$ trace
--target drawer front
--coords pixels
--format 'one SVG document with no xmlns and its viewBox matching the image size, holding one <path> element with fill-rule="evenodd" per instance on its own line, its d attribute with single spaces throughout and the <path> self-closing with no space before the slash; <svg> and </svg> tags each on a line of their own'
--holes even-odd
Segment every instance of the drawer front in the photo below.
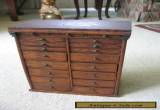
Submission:
<svg viewBox="0 0 160 110">
<path fill-rule="evenodd" d="M 70 90 L 70 80 L 69 79 L 61 78 L 56 78 L 42 77 L 31 76 L 31 80 L 33 84 L 33 85 L 40 86 L 45 86 L 51 88 L 49 89 L 58 90 Z"/>
<path fill-rule="evenodd" d="M 84 94 L 88 95 L 86 94 L 91 95 L 89 94 L 96 95 L 107 95 L 105 96 L 109 95 L 113 95 L 114 89 L 112 88 L 102 88 L 88 87 L 74 86 L 72 90 L 74 93 L 79 93 Z"/>
<path fill-rule="evenodd" d="M 21 49 L 24 51 L 34 51 L 47 52 L 66 52 L 66 48 L 54 47 L 39 47 L 27 46 L 21 45 Z"/>
<path fill-rule="evenodd" d="M 53 84 L 48 84 L 44 83 L 46 84 L 42 83 L 32 83 L 33 87 L 33 89 L 46 91 L 46 92 L 51 91 L 55 92 L 53 91 L 65 91 L 63 92 L 67 91 L 66 92 L 70 91 L 70 86 L 69 85 L 65 85 L 59 86 L 60 85 L 57 86 Z"/>
<path fill-rule="evenodd" d="M 101 63 L 118 63 L 119 61 L 119 55 L 112 55 L 98 54 L 91 54 L 77 53 L 71 53 L 71 61 L 76 62 L 86 62 Z"/>
<path fill-rule="evenodd" d="M 115 64 L 101 64 L 87 63 L 71 63 L 71 68 L 72 70 L 83 71 L 97 71 L 112 72 L 117 72 L 117 65 Z"/>
<path fill-rule="evenodd" d="M 29 70 L 29 74 L 32 76 L 41 76 L 52 77 L 55 78 L 53 77 L 58 78 L 69 78 L 69 71 L 56 70 L 48 69 L 32 69 L 30 68 Z"/>
<path fill-rule="evenodd" d="M 62 53 L 52 52 L 44 52 L 30 51 L 23 51 L 24 58 L 27 60 L 47 60 L 51 61 L 49 60 L 54 61 L 67 61 L 67 57 L 66 53 Z"/>
<path fill-rule="evenodd" d="M 66 62 L 58 62 L 44 61 L 35 61 L 27 60 L 26 63 L 27 61 L 27 66 L 30 68 L 41 68 L 50 69 L 63 70 L 68 70 L 68 63 Z"/>
<path fill-rule="evenodd" d="M 86 86 L 91 87 L 89 86 L 94 87 L 114 87 L 115 86 L 115 82 L 113 81 L 107 81 L 93 80 L 89 80 L 77 79 L 73 79 L 73 85 L 78 86 Z"/>
<path fill-rule="evenodd" d="M 99 48 L 103 49 L 108 48 L 121 48 L 122 42 L 121 40 L 116 40 L 102 39 L 83 39 L 79 38 L 81 39 L 71 39 L 70 41 L 72 49 L 73 48 L 79 47 L 84 48 L 86 47 L 91 48 Z"/>
<path fill-rule="evenodd" d="M 74 53 L 89 53 L 98 54 L 96 53 L 101 54 L 114 55 L 120 55 L 121 49 L 122 48 L 110 49 L 101 49 L 87 48 L 71 48 L 71 52 Z"/>
<path fill-rule="evenodd" d="M 20 41 L 21 45 L 28 46 L 40 46 L 55 47 L 65 47 L 66 43 L 65 45 L 65 38 L 61 38 L 51 37 L 52 36 L 48 37 L 45 37 L 45 35 L 43 36 L 35 36 L 25 37 L 27 36 L 22 37 L 23 35 L 20 37 Z"/>
<path fill-rule="evenodd" d="M 91 79 L 106 80 L 116 80 L 116 73 L 109 73 L 105 72 L 107 73 L 103 72 L 88 72 L 76 71 L 72 71 L 73 78 L 82 79 Z"/>
<path fill-rule="evenodd" d="M 27 34 L 24 33 L 22 34 L 20 34 L 20 41 L 23 42 L 38 42 L 43 41 L 55 43 L 56 42 L 65 42 L 65 38 L 63 37 L 66 37 L 62 34 L 51 34 L 45 33 L 47 34 L 43 33 L 34 33 L 36 34 L 29 33 L 25 33 Z"/>
</svg>

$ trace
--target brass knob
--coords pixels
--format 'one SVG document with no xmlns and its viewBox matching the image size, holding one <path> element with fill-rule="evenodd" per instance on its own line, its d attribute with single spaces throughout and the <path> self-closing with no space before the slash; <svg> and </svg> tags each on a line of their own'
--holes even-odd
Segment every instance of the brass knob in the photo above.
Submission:
<svg viewBox="0 0 160 110">
<path fill-rule="evenodd" d="M 107 35 L 103 35 L 102 38 L 107 38 Z"/>
<path fill-rule="evenodd" d="M 92 69 L 96 70 L 96 66 L 93 66 Z"/>
<path fill-rule="evenodd" d="M 47 44 L 43 42 L 40 43 L 41 46 L 45 46 Z"/>
<path fill-rule="evenodd" d="M 94 44 L 93 47 L 94 48 L 98 48 L 100 46 L 98 44 Z"/>
<path fill-rule="evenodd" d="M 94 85 L 97 85 L 96 81 L 95 83 L 94 81 Z"/>
<path fill-rule="evenodd" d="M 47 48 L 43 47 L 45 48 L 41 48 L 41 51 L 47 51 Z"/>
<path fill-rule="evenodd" d="M 95 72 L 94 77 L 97 78 L 97 74 Z"/>
<path fill-rule="evenodd" d="M 93 43 L 97 43 L 97 40 L 93 40 Z"/>
<path fill-rule="evenodd" d="M 40 38 L 40 41 L 46 41 L 46 39 L 44 38 Z"/>
<path fill-rule="evenodd" d="M 95 60 L 93 61 L 95 61 L 99 60 L 98 59 L 95 55 L 93 59 Z"/>
<path fill-rule="evenodd" d="M 94 52 L 98 52 L 98 50 L 91 50 Z"/>
<path fill-rule="evenodd" d="M 50 65 L 48 64 L 44 64 L 44 67 L 48 67 Z"/>
<path fill-rule="evenodd" d="M 46 54 L 44 54 L 43 57 L 48 57 L 48 55 Z"/>
<path fill-rule="evenodd" d="M 52 75 L 52 72 L 48 72 L 49 75 Z"/>
<path fill-rule="evenodd" d="M 49 78 L 49 82 L 52 82 L 54 80 L 50 79 Z"/>
<path fill-rule="evenodd" d="M 52 86 L 49 88 L 53 89 L 56 87 Z"/>
</svg>

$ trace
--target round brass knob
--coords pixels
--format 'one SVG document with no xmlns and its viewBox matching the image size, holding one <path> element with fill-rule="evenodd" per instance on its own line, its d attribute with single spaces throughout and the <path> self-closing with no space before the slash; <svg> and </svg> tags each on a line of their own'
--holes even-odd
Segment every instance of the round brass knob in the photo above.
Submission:
<svg viewBox="0 0 160 110">
<path fill-rule="evenodd" d="M 48 67 L 50 65 L 48 64 L 44 64 L 44 67 Z"/>
<path fill-rule="evenodd" d="M 94 52 L 98 52 L 97 48 L 96 50 L 91 50 Z"/>
<path fill-rule="evenodd" d="M 45 48 L 41 48 L 41 51 L 47 51 L 47 48 L 43 47 Z"/>
<path fill-rule="evenodd" d="M 45 46 L 47 44 L 43 42 L 40 43 L 41 46 Z"/>
<path fill-rule="evenodd" d="M 99 48 L 99 45 L 98 44 L 94 44 L 93 47 L 94 48 Z"/>
<path fill-rule="evenodd" d="M 96 70 L 96 66 L 93 66 L 92 69 Z"/>
<path fill-rule="evenodd" d="M 94 85 L 97 85 L 96 81 L 95 83 L 94 81 Z"/>
<path fill-rule="evenodd" d="M 97 74 L 95 72 L 94 77 L 97 78 Z"/>
<path fill-rule="evenodd" d="M 44 38 L 40 38 L 40 41 L 46 41 L 46 39 Z"/>
<path fill-rule="evenodd" d="M 50 79 L 49 78 L 49 82 L 52 82 L 54 80 Z"/>
<path fill-rule="evenodd" d="M 48 57 L 48 55 L 46 54 L 44 54 L 43 57 Z"/>
<path fill-rule="evenodd" d="M 93 43 L 97 43 L 97 40 L 93 40 Z"/>
</svg>

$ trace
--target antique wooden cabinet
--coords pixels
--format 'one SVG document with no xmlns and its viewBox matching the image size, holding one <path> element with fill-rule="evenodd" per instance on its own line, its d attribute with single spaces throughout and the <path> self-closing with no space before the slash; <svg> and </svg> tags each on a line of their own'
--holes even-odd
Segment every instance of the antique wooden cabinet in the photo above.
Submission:
<svg viewBox="0 0 160 110">
<path fill-rule="evenodd" d="M 50 92 L 70 93 L 79 94 L 89 95 L 110 96 L 116 96 L 118 92 L 120 81 L 121 74 L 127 40 L 130 36 L 131 32 L 131 23 L 128 21 L 120 21 L 104 20 L 100 21 L 96 20 L 91 21 L 87 20 L 52 20 L 48 21 L 35 20 L 23 22 L 17 25 L 9 28 L 9 33 L 15 38 L 20 56 L 31 90 L 35 91 Z"/>
</svg>

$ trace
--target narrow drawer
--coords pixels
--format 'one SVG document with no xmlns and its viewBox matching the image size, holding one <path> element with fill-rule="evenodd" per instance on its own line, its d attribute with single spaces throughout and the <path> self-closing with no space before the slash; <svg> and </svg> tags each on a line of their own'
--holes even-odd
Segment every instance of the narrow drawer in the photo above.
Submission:
<svg viewBox="0 0 160 110">
<path fill-rule="evenodd" d="M 68 70 L 68 63 L 66 62 L 58 62 L 44 61 L 35 61 L 27 60 L 26 63 L 27 61 L 27 66 L 30 68 L 43 68 L 50 69 L 63 70 Z"/>
<path fill-rule="evenodd" d="M 44 76 L 49 77 L 62 78 L 69 78 L 69 71 L 56 70 L 48 69 L 33 69 L 29 68 L 29 74 L 32 76 Z"/>
<path fill-rule="evenodd" d="M 25 41 L 27 42 L 21 41 L 21 43 L 20 41 L 21 45 L 28 46 L 39 46 L 44 47 L 42 46 L 49 47 L 65 47 L 66 46 L 65 42 L 51 42 L 41 41 L 33 42 L 34 40 L 31 42 L 29 42 Z"/>
<path fill-rule="evenodd" d="M 82 86 L 95 87 L 114 87 L 115 86 L 115 82 L 113 81 L 109 81 L 95 80 L 91 80 L 77 79 L 73 79 L 73 85 L 78 86 Z"/>
<path fill-rule="evenodd" d="M 67 58 L 66 53 L 62 53 L 52 52 L 46 52 L 32 51 L 23 51 L 24 58 L 27 60 L 47 60 L 51 61 L 49 60 L 54 61 L 67 61 Z"/>
<path fill-rule="evenodd" d="M 74 43 L 89 43 L 87 44 L 91 43 L 89 44 L 99 43 L 111 45 L 116 45 L 114 44 L 118 45 L 117 44 L 121 45 L 122 41 L 123 40 L 119 40 L 115 39 L 116 40 L 112 39 L 98 38 L 74 38 L 69 40 L 71 41 L 69 42 Z"/>
<path fill-rule="evenodd" d="M 58 85 L 59 86 L 52 84 L 48 84 L 44 83 L 46 84 L 42 83 L 32 83 L 33 89 L 38 90 L 42 90 L 47 92 L 50 91 L 54 91 L 52 92 L 57 91 L 62 91 L 66 92 L 64 91 L 69 92 L 70 90 L 70 85 L 69 84 L 65 84 L 60 86 Z"/>
<path fill-rule="evenodd" d="M 19 40 L 23 42 L 27 42 L 25 41 L 30 42 L 32 42 L 43 41 L 55 43 L 56 42 L 65 42 L 65 39 L 63 34 L 54 34 L 42 33 L 38 33 L 32 34 L 34 33 L 23 33 L 21 34 L 20 35 Z"/>
<path fill-rule="evenodd" d="M 116 73 L 101 72 L 90 72 L 76 71 L 72 71 L 73 78 L 82 79 L 91 79 L 106 80 L 116 80 Z"/>
<path fill-rule="evenodd" d="M 97 53 L 95 54 L 99 53 L 103 54 L 104 52 L 104 54 L 113 55 L 119 55 L 121 51 L 121 48 L 111 49 L 101 49 L 87 48 L 71 48 L 71 52 L 74 53 L 95 53 L 93 54 Z"/>
<path fill-rule="evenodd" d="M 83 71 L 100 71 L 104 72 L 102 71 L 107 72 L 114 72 L 112 73 L 117 72 L 117 64 L 101 64 L 87 63 L 71 63 L 71 66 L 72 70 Z"/>
<path fill-rule="evenodd" d="M 112 55 L 98 54 L 91 54 L 77 53 L 71 53 L 71 61 L 76 62 L 87 62 L 91 63 L 89 62 L 100 63 L 119 63 L 119 55 Z"/>
<path fill-rule="evenodd" d="M 40 47 L 36 46 L 36 47 L 31 46 L 21 45 L 21 49 L 24 51 L 34 51 L 47 52 L 66 52 L 66 48 L 64 46 L 63 48 L 59 47 Z"/>
<path fill-rule="evenodd" d="M 59 86 L 68 85 L 69 85 L 70 81 L 69 79 L 65 78 L 59 78 L 45 77 L 31 76 L 30 77 L 32 82 L 34 83 L 38 83 L 51 84 Z"/>
<path fill-rule="evenodd" d="M 89 94 L 97 95 L 113 95 L 114 89 L 112 88 L 102 88 L 88 87 L 74 86 L 72 90 L 74 93 L 85 94 L 91 95 Z"/>
<path fill-rule="evenodd" d="M 85 42 L 87 43 L 81 42 L 83 43 L 71 43 L 70 46 L 72 48 L 87 48 L 100 49 L 112 49 L 110 48 L 114 49 L 117 48 L 121 48 L 121 44 L 109 44 L 95 43 L 91 43 L 87 42 L 89 43 Z"/>
</svg>

